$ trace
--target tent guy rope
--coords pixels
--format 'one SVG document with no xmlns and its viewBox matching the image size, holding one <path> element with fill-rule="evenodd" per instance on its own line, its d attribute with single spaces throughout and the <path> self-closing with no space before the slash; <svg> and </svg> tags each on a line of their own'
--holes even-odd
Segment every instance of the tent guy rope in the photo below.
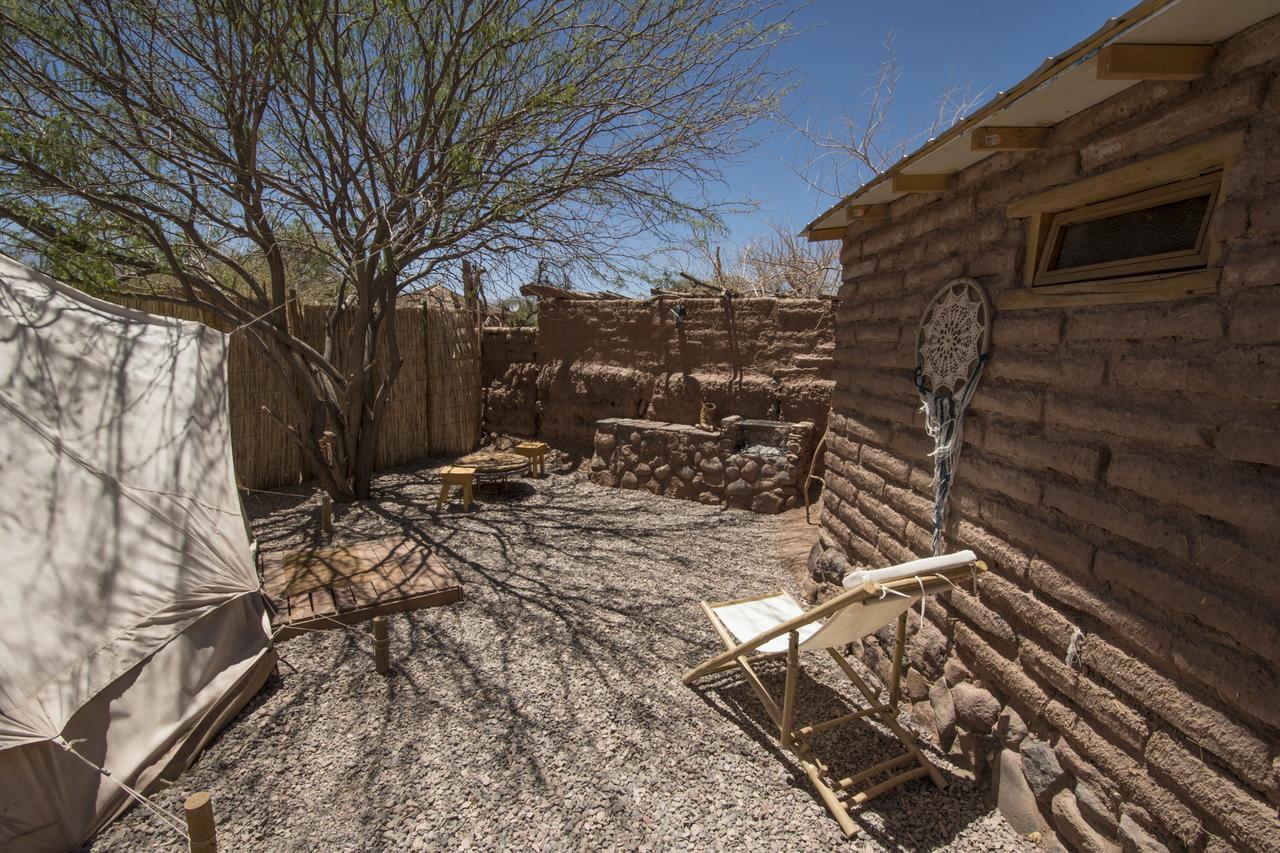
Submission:
<svg viewBox="0 0 1280 853">
<path fill-rule="evenodd" d="M 189 840 L 184 824 L 145 795 L 117 778 L 107 769 L 91 761 L 73 748 L 75 744 L 80 743 L 84 739 L 79 739 L 69 742 L 59 735 L 51 741 L 97 772 L 103 777 L 121 789 L 130 797 L 144 806 L 156 815 L 186 842 Z"/>
</svg>

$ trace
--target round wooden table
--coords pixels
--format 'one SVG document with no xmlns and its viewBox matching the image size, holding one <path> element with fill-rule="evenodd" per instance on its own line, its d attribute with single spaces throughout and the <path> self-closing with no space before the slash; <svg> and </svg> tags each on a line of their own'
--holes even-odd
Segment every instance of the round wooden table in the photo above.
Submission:
<svg viewBox="0 0 1280 853">
<path fill-rule="evenodd" d="M 454 466 L 474 468 L 476 480 L 504 480 L 510 476 L 530 472 L 530 459 L 515 453 L 490 450 L 481 450 L 459 458 L 452 463 Z"/>
</svg>

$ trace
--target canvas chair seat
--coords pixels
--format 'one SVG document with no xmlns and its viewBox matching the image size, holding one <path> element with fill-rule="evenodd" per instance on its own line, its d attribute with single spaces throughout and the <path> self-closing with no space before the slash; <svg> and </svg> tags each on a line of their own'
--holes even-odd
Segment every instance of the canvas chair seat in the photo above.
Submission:
<svg viewBox="0 0 1280 853">
<path fill-rule="evenodd" d="M 798 602 L 787 593 L 781 592 L 773 596 L 717 606 L 712 608 L 723 625 L 739 643 L 746 642 L 776 626 L 803 614 L 803 610 Z M 785 636 L 779 636 L 758 647 L 757 651 L 761 653 L 778 653 L 787 651 L 788 641 Z M 802 640 L 806 639 L 821 629 L 818 624 L 802 626 L 800 630 Z"/>
<path fill-rule="evenodd" d="M 780 731 L 782 746 L 795 754 L 823 800 L 848 836 L 857 832 L 849 810 L 879 794 L 926 775 L 940 788 L 946 781 L 915 743 L 914 737 L 897 722 L 907 611 L 924 595 L 951 591 L 958 583 L 987 568 L 970 550 L 952 554 L 915 560 L 889 568 L 851 573 L 845 580 L 846 592 L 807 611 L 786 591 L 701 606 L 727 650 L 689 671 L 683 679 L 688 685 L 705 676 L 734 669 L 741 671 Z M 813 735 L 862 718 L 874 718 L 888 728 L 908 750 L 902 755 L 844 779 L 828 779 L 827 766 L 813 753 L 811 742 Z M 797 725 L 796 691 L 801 652 L 827 651 L 866 700 L 869 706 L 809 725 Z M 897 633 L 887 701 L 858 675 L 840 649 L 897 620 Z M 762 661 L 786 657 L 786 682 L 781 704 L 769 693 L 752 666 Z"/>
</svg>

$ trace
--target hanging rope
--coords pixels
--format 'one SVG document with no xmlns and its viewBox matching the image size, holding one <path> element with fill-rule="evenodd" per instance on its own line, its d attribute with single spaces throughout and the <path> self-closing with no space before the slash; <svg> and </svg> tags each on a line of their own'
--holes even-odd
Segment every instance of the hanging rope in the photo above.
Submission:
<svg viewBox="0 0 1280 853">
<path fill-rule="evenodd" d="M 953 483 L 963 441 L 963 415 L 975 391 L 988 355 L 984 354 L 978 358 L 976 366 L 957 399 L 949 394 L 938 394 L 928 387 L 920 367 L 915 370 L 915 381 L 922 403 L 927 434 L 934 440 L 935 448 L 930 454 L 934 461 L 934 508 L 932 542 L 932 551 L 935 556 L 943 553 L 943 536 L 945 528 L 949 495 Z"/>
</svg>

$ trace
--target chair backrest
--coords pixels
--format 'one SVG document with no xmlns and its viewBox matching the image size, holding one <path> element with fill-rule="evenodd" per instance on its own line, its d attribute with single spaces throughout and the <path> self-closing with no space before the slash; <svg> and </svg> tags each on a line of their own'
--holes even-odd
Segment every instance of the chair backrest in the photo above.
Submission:
<svg viewBox="0 0 1280 853">
<path fill-rule="evenodd" d="M 825 619 L 820 628 L 800 644 L 803 649 L 832 648 L 856 640 L 892 621 L 918 600 L 920 595 L 949 589 L 970 571 L 984 572 L 986 568 L 970 550 L 950 555 L 913 561 L 867 574 L 860 585 L 789 619 L 778 623 L 754 637 L 715 656 L 686 673 L 683 680 L 688 684 L 731 661 L 755 650 L 774 639 Z"/>
<path fill-rule="evenodd" d="M 830 648 L 857 641 L 891 622 L 919 600 L 922 594 L 937 586 L 939 574 L 968 568 L 978 560 L 972 551 L 965 550 L 951 554 L 914 560 L 891 567 L 876 570 L 853 572 L 846 576 L 843 584 L 851 590 L 840 597 L 850 596 L 850 604 L 839 609 L 810 637 L 800 645 L 805 649 Z M 860 601 L 856 593 L 868 584 L 883 585 L 892 583 L 897 588 L 881 597 L 863 596 Z M 898 583 L 918 577 L 919 587 L 914 593 L 910 583 Z"/>
<path fill-rule="evenodd" d="M 931 574 L 970 565 L 977 561 L 977 556 L 970 550 L 963 550 L 950 554 L 918 559 L 881 569 L 853 571 L 847 574 L 843 580 L 843 585 L 847 588 L 857 588 L 868 582 L 883 584 L 892 581 L 920 575 Z"/>
<path fill-rule="evenodd" d="M 891 622 L 919 600 L 920 593 L 903 595 L 889 595 L 882 599 L 870 598 L 860 602 L 854 602 L 838 611 L 825 622 L 822 627 L 800 645 L 801 649 L 817 649 L 838 647 L 857 641 Z"/>
</svg>

